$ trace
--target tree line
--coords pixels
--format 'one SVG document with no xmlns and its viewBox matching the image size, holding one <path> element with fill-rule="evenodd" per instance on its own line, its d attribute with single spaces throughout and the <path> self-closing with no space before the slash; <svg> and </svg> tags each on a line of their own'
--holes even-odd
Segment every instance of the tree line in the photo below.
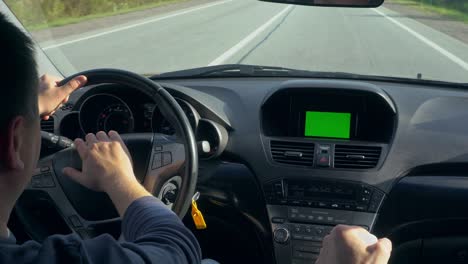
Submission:
<svg viewBox="0 0 468 264">
<path fill-rule="evenodd" d="M 59 19 L 87 16 L 95 14 L 116 12 L 120 10 L 124 10 L 144 5 L 153 4 L 170 0 L 4 0 L 8 5 L 26 26 L 42 24 Z"/>
<path fill-rule="evenodd" d="M 468 14 L 468 1 L 466 0 L 419 0 L 422 1 L 424 3 L 437 6 L 444 7 L 452 9 L 455 9 L 463 12 L 467 12 Z"/>
</svg>

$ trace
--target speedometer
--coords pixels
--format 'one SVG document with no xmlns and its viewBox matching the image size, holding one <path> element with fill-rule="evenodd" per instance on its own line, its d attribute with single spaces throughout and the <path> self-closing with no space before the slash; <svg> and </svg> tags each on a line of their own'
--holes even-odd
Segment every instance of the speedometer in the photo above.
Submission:
<svg viewBox="0 0 468 264">
<path fill-rule="evenodd" d="M 126 106 L 122 104 L 114 104 L 105 108 L 98 116 L 97 123 L 97 127 L 99 131 L 107 131 L 114 130 L 121 134 L 133 132 L 134 124 L 134 119 L 130 109 Z"/>
<path fill-rule="evenodd" d="M 96 94 L 87 98 L 80 107 L 79 116 L 80 125 L 84 134 L 90 133 L 94 133 L 101 131 L 109 132 L 110 130 L 114 130 L 120 133 L 133 133 L 135 123 L 133 113 L 127 104 L 117 96 L 109 94 Z"/>
</svg>

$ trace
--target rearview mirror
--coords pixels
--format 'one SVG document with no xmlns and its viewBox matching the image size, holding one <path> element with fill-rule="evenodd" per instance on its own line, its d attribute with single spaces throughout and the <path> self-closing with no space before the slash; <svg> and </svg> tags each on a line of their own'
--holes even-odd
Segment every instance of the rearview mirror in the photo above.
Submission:
<svg viewBox="0 0 468 264">
<path fill-rule="evenodd" d="M 338 7 L 347 7 L 368 8 L 372 8 L 380 6 L 385 0 L 259 0 L 262 1 L 268 2 L 283 3 L 297 5 L 319 6 Z"/>
</svg>

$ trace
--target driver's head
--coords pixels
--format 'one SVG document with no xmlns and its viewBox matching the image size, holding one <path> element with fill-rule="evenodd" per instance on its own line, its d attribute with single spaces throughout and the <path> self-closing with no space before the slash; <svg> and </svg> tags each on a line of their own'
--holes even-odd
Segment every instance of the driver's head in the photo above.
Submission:
<svg viewBox="0 0 468 264">
<path fill-rule="evenodd" d="M 34 54 L 33 44 L 30 38 L 17 27 L 7 20 L 6 16 L 0 13 L 0 50 L 1 54 L 0 59 L 1 66 L 0 75 L 1 80 L 0 89 L 0 192 L 8 192 L 14 194 L 20 193 L 30 179 L 37 162 L 40 150 L 40 124 L 38 112 L 37 98 L 38 76 Z"/>
</svg>

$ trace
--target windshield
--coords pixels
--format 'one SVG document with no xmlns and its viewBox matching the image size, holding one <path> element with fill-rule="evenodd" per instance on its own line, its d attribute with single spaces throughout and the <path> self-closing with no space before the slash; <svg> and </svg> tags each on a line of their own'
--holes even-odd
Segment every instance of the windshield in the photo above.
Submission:
<svg viewBox="0 0 468 264">
<path fill-rule="evenodd" d="M 394 77 L 464 83 L 468 83 L 468 6 L 464 0 L 387 0 L 380 8 L 339 8 L 299 6 L 264 2 L 252 0 L 45 0 L 6 0 L 5 2 L 31 34 L 40 47 L 65 76 L 87 69 L 106 67 L 125 69 L 142 74 L 155 74 L 206 66 L 230 64 L 242 64 L 272 66 L 319 72 L 337 72 L 364 75 Z"/>
</svg>

